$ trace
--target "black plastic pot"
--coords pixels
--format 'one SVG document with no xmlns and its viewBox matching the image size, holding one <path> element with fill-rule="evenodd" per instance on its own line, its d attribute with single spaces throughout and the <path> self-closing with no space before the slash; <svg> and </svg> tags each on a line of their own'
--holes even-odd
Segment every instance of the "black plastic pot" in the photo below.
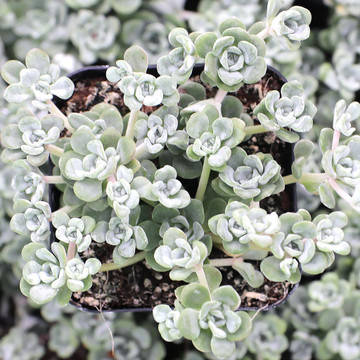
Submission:
<svg viewBox="0 0 360 360">
<path fill-rule="evenodd" d="M 68 77 L 74 82 L 76 87 L 77 82 L 87 79 L 100 78 L 106 79 L 106 71 L 109 66 L 90 66 L 81 69 L 69 74 Z M 283 193 L 287 197 L 290 207 L 283 212 L 289 211 L 293 212 L 297 210 L 297 205 L 296 188 L 294 184 L 288 185 Z M 283 153 L 285 163 L 283 175 L 291 174 L 291 165 L 294 159 L 293 154 L 293 144 L 286 143 L 287 151 Z M 59 209 L 60 192 L 56 189 L 55 185 L 49 185 L 49 200 L 52 211 Z M 298 286 L 298 283 L 290 286 L 290 290 L 284 298 L 262 309 L 265 311 L 273 309 L 282 304 L 293 294 Z M 266 77 L 268 75 L 276 77 L 281 85 L 287 82 L 286 78 L 282 74 L 272 67 L 268 66 Z M 123 309 L 106 309 L 102 312 L 145 312 L 152 311 L 152 308 L 127 308 Z M 82 311 L 94 313 L 98 313 L 98 309 L 85 307 L 72 300 L 70 302 L 73 306 Z M 202 64 L 197 64 L 194 69 L 193 76 L 201 75 L 204 65 Z M 54 102 L 60 109 L 65 105 L 66 101 L 56 98 L 55 97 Z M 248 311 L 256 311 L 260 309 L 257 307 L 248 307 L 242 306 L 237 310 Z M 156 66 L 149 66 L 148 73 L 158 77 Z M 51 243 L 57 241 L 55 235 L 55 230 L 51 223 Z"/>
</svg>

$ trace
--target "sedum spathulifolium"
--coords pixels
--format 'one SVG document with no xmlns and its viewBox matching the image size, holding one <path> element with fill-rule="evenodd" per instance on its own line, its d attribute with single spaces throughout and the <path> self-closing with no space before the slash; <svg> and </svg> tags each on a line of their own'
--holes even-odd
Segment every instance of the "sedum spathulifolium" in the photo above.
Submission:
<svg viewBox="0 0 360 360">
<path fill-rule="evenodd" d="M 89 290 L 96 272 L 116 270 L 141 262 L 155 271 L 169 273 L 171 281 L 183 281 L 175 291 L 176 302 L 155 306 L 153 316 L 165 341 L 191 340 L 197 349 L 222 359 L 230 359 L 247 351 L 269 360 L 277 359 L 287 347 L 284 323 L 275 316 L 255 323 L 251 337 L 252 319 L 240 308 L 242 296 L 230 285 L 224 285 L 219 268 L 228 267 L 253 289 L 260 288 L 265 281 L 298 283 L 302 273 L 320 274 L 334 262 L 335 254 L 346 255 L 350 252 L 345 211 L 321 212 L 312 218 L 306 210 L 284 213 L 272 206 L 274 199 L 280 202 L 285 186 L 298 182 L 330 208 L 336 207 L 338 194 L 356 209 L 360 208 L 359 161 L 359 137 L 356 132 L 360 115 L 359 104 L 347 102 L 358 87 L 356 54 L 341 46 L 331 65 L 320 66 L 325 57 L 310 44 L 301 66 L 299 50 L 292 53 L 292 60 L 284 59 L 309 36 L 310 13 L 297 6 L 283 11 L 283 1 L 269 0 L 266 19 L 251 26 L 249 19 L 229 18 L 220 22 L 219 29 L 207 28 L 211 22 L 197 24 L 207 30 L 192 32 L 178 27 L 180 22 L 174 20 L 174 12 L 184 15 L 178 5 L 164 6 L 162 1 L 147 1 L 146 8 L 121 21 L 113 15 L 134 13 L 141 1 L 123 1 L 67 0 L 68 6 L 79 11 L 68 17 L 73 30 L 70 39 L 86 65 L 101 59 L 113 63 L 106 71 L 107 85 L 114 90 L 109 103 L 102 102 L 81 112 L 63 113 L 52 103 L 53 95 L 66 100 L 73 92 L 73 82 L 59 75 L 58 69 L 40 49 L 31 50 L 23 63 L 11 61 L 3 65 L 2 76 L 10 84 L 5 93 L 5 99 L 40 108 L 42 113 L 8 108 L 1 137 L 3 159 L 20 169 L 13 181 L 14 193 L 14 215 L 10 223 L 12 230 L 31 241 L 23 250 L 22 292 L 38 305 L 56 298 L 63 305 L 69 301 L 71 293 Z M 131 359 L 164 358 L 163 349 L 148 333 L 125 321 L 113 324 L 114 354 L 110 355 L 111 346 L 105 326 L 93 320 L 86 330 L 80 326 L 83 318 L 79 316 L 76 330 L 89 351 L 89 359 L 117 357 Z M 327 306 L 335 311 L 341 303 L 348 304 L 348 287 L 341 280 L 329 277 L 313 286 L 309 294 L 311 312 L 322 313 Z M 343 333 L 358 326 L 353 320 L 330 327 L 325 316 L 319 315 L 321 328 L 332 333 L 321 347 L 334 354 L 345 354 Z M 291 174 L 287 175 L 277 156 L 258 146 L 260 141 L 272 147 L 280 141 L 296 142 Z M 282 65 L 292 80 L 276 90 L 264 91 L 267 58 Z M 334 127 L 320 130 L 315 117 L 316 107 L 310 102 L 319 83 L 309 78 L 319 73 L 325 84 L 333 85 L 334 92 L 323 97 L 319 120 Z M 239 0 L 230 5 L 224 0 L 216 6 L 202 0 L 202 6 L 217 9 L 242 9 L 252 4 L 251 18 L 258 20 L 262 2 Z M 70 337 L 58 335 L 70 327 L 63 321 L 51 333 L 51 348 L 59 354 Z M 307 343 L 313 349 L 317 341 L 302 334 L 299 328 L 290 350 L 298 355 Z M 59 190 L 59 209 L 50 209 L 47 196 L 47 183 Z M 242 103 L 243 85 L 249 86 L 260 99 L 255 103 Z M 297 306 L 291 319 L 304 319 L 305 327 L 314 325 L 303 307 Z M 110 260 L 103 264 L 96 257 L 96 248 L 109 248 Z M 151 53 L 135 45 L 126 50 L 123 46 L 137 38 Z M 205 63 L 201 75 L 192 77 L 196 62 Z M 148 66 L 156 51 L 161 56 L 155 69 Z M 320 132 L 319 149 L 311 142 Z M 51 237 L 51 224 L 57 241 L 49 245 Z M 337 90 L 346 97 L 346 101 L 338 99 Z M 165 23 L 158 23 L 160 14 L 164 14 Z M 148 10 L 155 8 L 158 14 L 152 16 Z M 74 352 L 75 343 L 65 351 Z M 341 56 L 350 51 L 351 57 Z M 359 281 L 353 273 L 353 282 Z"/>
<path fill-rule="evenodd" d="M 27 54 L 25 60 L 25 64 L 17 60 L 11 60 L 4 64 L 1 70 L 1 76 L 10 85 L 5 89 L 4 97 L 8 102 L 21 103 L 31 100 L 32 105 L 37 108 L 43 110 L 48 108 L 47 102 L 51 101 L 54 96 L 64 99 L 68 99 L 72 94 L 74 90 L 74 84 L 68 77 L 60 77 L 60 69 L 56 64 L 51 64 L 49 56 L 43 51 L 39 49 L 32 49 Z"/>
<path fill-rule="evenodd" d="M 236 347 L 234 341 L 244 340 L 251 330 L 251 320 L 248 314 L 242 311 L 236 312 L 237 308 L 240 306 L 241 300 L 239 296 L 231 286 L 221 286 L 212 291 L 206 286 L 199 283 L 191 283 L 180 288 L 177 294 L 177 301 L 175 304 L 175 309 L 171 310 L 168 306 L 159 305 L 154 308 L 153 313 L 155 321 L 159 323 L 159 330 L 162 336 L 169 341 L 173 341 L 183 337 L 192 341 L 195 348 L 203 352 L 212 352 L 219 358 L 226 358 L 234 353 Z"/>
<path fill-rule="evenodd" d="M 61 304 L 65 304 L 69 302 L 71 295 L 73 291 L 85 291 L 91 287 L 91 276 L 99 271 L 101 264 L 99 260 L 94 258 L 86 260 L 85 263 L 77 257 L 67 261 L 66 252 L 64 246 L 58 243 L 51 244 L 51 252 L 41 244 L 29 244 L 25 246 L 22 252 L 22 256 L 26 264 L 23 269 L 23 275 L 20 286 L 22 293 L 38 304 L 43 304 L 56 297 L 57 301 Z"/>
<path fill-rule="evenodd" d="M 179 28 L 175 28 L 169 34 L 169 41 L 172 46 L 174 46 L 174 49 L 170 51 L 169 55 L 166 55 L 160 58 L 157 63 L 157 69 L 160 74 L 172 76 L 179 84 L 184 83 L 191 76 L 193 68 L 198 59 L 197 51 L 193 40 L 185 29 Z"/>
<path fill-rule="evenodd" d="M 302 85 L 297 81 L 290 81 L 282 86 L 281 90 L 281 94 L 277 91 L 270 91 L 266 96 L 254 110 L 254 115 L 256 115 L 261 124 L 269 131 L 275 131 L 278 137 L 285 141 L 293 142 L 299 140 L 299 136 L 293 132 L 289 132 L 286 128 L 290 129 L 296 132 L 307 132 L 313 127 L 313 119 L 317 111 L 315 105 L 305 98 Z"/>
<path fill-rule="evenodd" d="M 59 139 L 61 131 L 64 129 L 64 122 L 62 118 L 55 115 L 49 114 L 44 116 L 40 119 L 30 112 L 23 111 L 17 124 L 10 124 L 5 127 L 1 134 L 1 139 L 2 143 L 5 148 L 2 153 L 2 160 L 6 163 L 13 162 L 25 157 L 30 165 L 37 166 L 43 165 L 48 160 L 49 154 L 49 147 Z"/>
<path fill-rule="evenodd" d="M 237 145 L 244 139 L 245 135 L 244 130 L 245 124 L 241 119 L 220 117 L 218 111 L 214 105 L 207 105 L 203 111 L 192 114 L 188 120 L 186 126 L 186 131 L 193 140 L 194 138 L 194 143 L 187 148 L 186 153 L 190 160 L 197 161 L 204 158 L 212 169 L 220 171 L 226 166 L 226 162 L 231 158 L 231 149 Z"/>
<path fill-rule="evenodd" d="M 155 106 L 162 104 L 169 106 L 175 105 L 179 100 L 179 95 L 177 89 L 176 82 L 171 76 L 163 75 L 157 78 L 152 75 L 146 73 L 148 66 L 148 57 L 145 51 L 138 46 L 133 46 L 124 53 L 124 60 L 118 60 L 115 66 L 110 67 L 106 73 L 107 79 L 112 82 L 117 84 L 122 93 L 124 93 L 124 100 L 125 104 L 131 111 L 139 110 L 143 105 L 148 106 Z"/>
<path fill-rule="evenodd" d="M 219 173 L 218 178 L 213 180 L 212 185 L 215 191 L 220 195 L 227 197 L 237 197 L 241 199 L 245 202 L 252 201 L 259 201 L 273 194 L 275 194 L 284 190 L 284 182 L 280 173 L 281 169 L 280 165 L 275 161 L 271 155 L 259 152 L 255 154 L 249 155 L 240 147 L 235 147 L 232 151 L 225 168 Z"/>
<path fill-rule="evenodd" d="M 256 35 L 250 35 L 246 30 L 244 24 L 238 19 L 232 18 L 220 24 L 221 37 L 212 32 L 204 33 L 198 36 L 195 42 L 196 48 L 200 57 L 205 59 L 205 66 L 203 74 L 203 80 L 212 84 L 225 91 L 236 91 L 244 84 L 250 84 L 255 83 L 261 79 L 266 73 L 266 65 L 264 57 L 266 52 L 266 46 L 264 40 Z"/>
</svg>

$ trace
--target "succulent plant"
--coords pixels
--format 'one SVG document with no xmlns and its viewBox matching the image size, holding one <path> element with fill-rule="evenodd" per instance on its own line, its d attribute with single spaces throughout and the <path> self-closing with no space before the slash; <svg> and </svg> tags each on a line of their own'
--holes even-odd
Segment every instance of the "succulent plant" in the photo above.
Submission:
<svg viewBox="0 0 360 360">
<path fill-rule="evenodd" d="M 279 359 L 288 349 L 294 359 L 358 358 L 357 327 L 359 292 L 358 263 L 347 257 L 337 262 L 339 276 L 330 273 L 306 288 L 301 287 L 280 316 L 254 314 L 253 318 L 239 309 L 242 297 L 248 307 L 255 298 L 261 303 L 274 302 L 272 282 L 283 283 L 283 295 L 304 275 L 322 273 L 334 263 L 336 255 L 356 254 L 357 213 L 360 208 L 360 185 L 358 180 L 359 104 L 353 100 L 358 87 L 358 20 L 347 14 L 353 5 L 344 0 L 338 1 L 330 32 L 317 32 L 298 50 L 300 43 L 309 37 L 310 13 L 304 8 L 290 6 L 291 1 L 269 0 L 265 18 L 263 3 L 257 0 L 200 1 L 201 15 L 187 10 L 183 1 L 170 4 L 162 0 L 130 1 L 69 0 L 68 1 L 2 2 L 0 64 L 11 54 L 25 58 L 25 65 L 18 61 L 6 62 L 1 72 L 8 85 L 4 99 L 20 103 L 1 107 L 2 158 L 16 169 L 1 165 L 0 200 L 0 263 L 1 309 L 9 309 L 2 302 L 11 296 L 23 331 L 15 335 L 28 341 L 25 355 L 18 341 L 6 336 L 0 342 L 0 358 L 43 358 L 43 350 L 28 332 L 51 334 L 47 347 L 59 357 L 74 356 L 80 344 L 88 350 L 88 359 L 164 359 L 165 349 L 148 324 L 140 329 L 140 317 L 119 319 L 115 314 L 77 314 L 55 307 L 54 300 L 66 305 L 73 292 L 88 291 L 94 275 L 144 262 L 149 271 L 169 272 L 171 281 L 184 281 L 175 291 L 175 304 L 155 306 L 153 316 L 165 341 L 191 340 L 200 353 L 178 354 L 179 360 L 202 359 Z M 86 111 L 71 113 L 78 96 L 76 92 L 64 116 L 62 102 L 52 102 L 54 95 L 65 100 L 73 94 L 74 84 L 60 75 L 60 70 L 68 72 L 79 66 L 78 52 L 82 63 L 111 63 L 100 93 L 90 92 Z M 296 143 L 290 175 L 286 175 L 276 157 L 244 142 L 276 144 L 278 139 Z M 312 201 L 301 200 L 307 210 L 282 213 L 273 202 L 283 202 L 282 190 L 296 182 Z M 22 277 L 20 288 L 34 306 L 49 304 L 40 311 L 49 325 L 41 321 L 34 327 L 32 318 L 23 318 L 22 301 L 15 296 L 17 277 Z M 276 65 L 291 80 L 278 91 L 267 91 L 272 83 L 266 76 L 266 62 Z M 226 266 L 245 287 L 246 294 L 235 291 L 220 274 Z M 48 185 L 60 192 L 59 209 L 49 209 Z M 96 257 L 97 248 L 111 249 L 110 260 L 103 264 Z M 261 103 L 250 102 L 242 104 L 246 84 Z M 196 62 L 204 63 L 204 72 L 191 78 Z M 52 65 L 44 51 L 30 47 L 43 48 L 56 55 Z M 335 212 L 317 211 L 320 200 Z M 54 226 L 56 241 L 50 246 L 50 225 Z M 13 216 L 9 226 L 21 236 L 11 236 L 8 230 L 9 216 Z M 14 174 L 13 191 L 5 188 Z M 329 51 L 336 51 L 331 63 L 323 63 L 330 58 Z M 314 122 L 316 99 L 320 109 Z M 181 28 L 189 24 L 195 33 Z M 148 70 L 149 61 L 158 65 Z M 241 16 L 229 18 L 229 12 Z M 293 337 L 286 340 L 285 331 Z"/>
<path fill-rule="evenodd" d="M 169 34 L 169 41 L 171 45 L 175 47 L 169 54 L 158 59 L 157 68 L 160 74 L 172 76 L 180 84 L 188 80 L 191 75 L 194 66 L 198 58 L 197 51 L 192 39 L 189 36 L 187 31 L 181 28 L 174 28 Z"/>
<path fill-rule="evenodd" d="M 295 6 L 290 9 L 285 11 L 280 12 L 272 21 L 271 24 L 270 32 L 277 36 L 285 39 L 287 43 L 290 48 L 299 48 L 301 41 L 306 40 L 310 35 L 310 29 L 309 25 L 311 21 L 311 15 L 310 11 L 302 7 Z M 276 1 L 272 2 L 275 3 Z"/>
<path fill-rule="evenodd" d="M 271 315 L 262 318 L 261 321 L 258 320 L 254 322 L 252 331 L 246 340 L 246 344 L 250 352 L 254 354 L 261 354 L 262 358 L 270 360 L 281 359 L 282 352 L 288 347 L 288 343 L 287 339 L 284 335 L 287 327 L 286 323 L 282 319 L 275 315 Z"/>
<path fill-rule="evenodd" d="M 117 55 L 118 47 L 115 42 L 116 36 L 118 35 L 120 28 L 120 22 L 118 18 L 114 16 L 106 16 L 102 14 L 97 14 L 91 10 L 83 9 L 70 19 L 71 25 L 71 29 L 70 38 L 75 47 L 77 47 L 79 51 L 79 59 L 85 64 L 92 64 L 99 58 L 108 61 L 114 61 Z"/>
<path fill-rule="evenodd" d="M 4 360 L 8 360 L 12 359 L 16 360 L 18 359 L 35 360 L 40 358 L 44 355 L 45 351 L 44 347 L 40 343 L 39 339 L 34 333 L 30 333 L 26 332 L 19 327 L 13 327 L 7 335 L 2 338 L 0 342 L 0 355 Z"/>
<path fill-rule="evenodd" d="M 229 24 L 229 28 L 225 28 L 221 33 L 221 37 L 217 37 L 214 33 L 205 33 L 199 36 L 195 43 L 196 48 L 200 56 L 205 58 L 205 67 L 204 74 L 211 83 L 216 85 L 221 89 L 227 91 L 237 91 L 244 83 L 249 84 L 257 82 L 266 73 L 266 64 L 264 59 L 265 53 L 265 44 L 263 40 L 255 35 L 249 35 L 244 28 L 244 25 L 240 22 L 236 22 L 236 28 L 233 24 Z M 212 46 L 212 50 L 206 53 L 206 50 Z"/>
<path fill-rule="evenodd" d="M 316 106 L 304 98 L 302 85 L 296 81 L 290 81 L 282 86 L 281 90 L 281 94 L 277 91 L 270 91 L 257 107 L 254 110 L 254 115 L 256 115 L 262 126 L 271 131 L 275 131 L 278 137 L 285 141 L 293 142 L 298 140 L 299 136 L 286 130 L 283 128 L 288 128 L 297 132 L 308 132 L 312 127 L 313 123 L 313 119 L 316 113 Z"/>
<path fill-rule="evenodd" d="M 64 126 L 64 120 L 54 115 L 46 115 L 40 120 L 32 114 L 28 113 L 19 120 L 18 124 L 10 124 L 5 127 L 2 132 L 2 140 L 3 146 L 7 148 L 2 153 L 2 160 L 5 162 L 13 162 L 16 160 L 26 157 L 27 161 L 32 165 L 37 166 L 44 164 L 47 160 L 53 144 L 57 141 Z"/>
<path fill-rule="evenodd" d="M 350 293 L 350 285 L 346 280 L 341 279 L 334 273 L 329 273 L 322 276 L 321 281 L 315 281 L 310 284 L 308 290 L 309 298 L 308 307 L 310 311 L 314 312 L 318 312 L 322 311 L 326 309 L 338 309 L 342 307 L 345 299 Z"/>
<path fill-rule="evenodd" d="M 160 245 L 156 250 L 154 254 L 155 261 L 164 268 L 171 269 L 170 274 L 171 279 L 176 280 L 185 280 L 194 271 L 197 266 L 202 265 L 208 254 L 208 251 L 205 245 L 199 241 L 195 241 L 190 245 L 185 234 L 180 229 L 174 228 L 169 228 L 165 233 L 163 237 L 163 245 Z"/>
<path fill-rule="evenodd" d="M 59 77 L 60 71 L 58 66 L 50 63 L 49 56 L 43 51 L 39 49 L 32 49 L 27 54 L 25 60 L 25 65 L 19 61 L 15 60 L 8 61 L 1 69 L 1 74 L 3 78 L 9 85 L 5 91 L 4 96 L 7 101 L 11 102 L 20 103 L 31 99 L 33 106 L 42 109 L 46 109 L 49 107 L 46 102 L 51 101 L 54 95 L 67 100 L 72 94 L 74 89 L 74 85 L 71 80 L 65 77 Z"/>
<path fill-rule="evenodd" d="M 219 174 L 219 178 L 212 183 L 215 191 L 222 195 L 231 196 L 235 196 L 246 201 L 251 200 L 258 201 L 272 194 L 282 191 L 284 188 L 283 180 L 280 174 L 280 167 L 270 154 L 259 153 L 252 155 L 247 155 L 243 149 L 237 147 L 232 150 L 231 156 L 224 171 Z"/>
<path fill-rule="evenodd" d="M 53 243 L 51 246 L 52 253 L 41 244 L 30 244 L 24 247 L 22 254 L 23 258 L 26 263 L 23 270 L 23 276 L 20 287 L 23 294 L 30 297 L 36 303 L 43 304 L 56 297 L 59 303 L 64 305 L 69 301 L 72 291 L 83 291 L 91 287 L 91 275 L 94 275 L 100 268 L 101 262 L 96 259 L 88 259 L 85 263 L 78 258 L 67 260 L 65 248 L 60 243 Z"/>
</svg>

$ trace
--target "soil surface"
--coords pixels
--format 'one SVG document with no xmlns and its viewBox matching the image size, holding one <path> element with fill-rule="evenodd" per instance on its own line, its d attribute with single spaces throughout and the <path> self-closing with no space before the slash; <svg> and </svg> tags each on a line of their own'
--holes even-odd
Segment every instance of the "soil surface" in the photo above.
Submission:
<svg viewBox="0 0 360 360">
<path fill-rule="evenodd" d="M 130 267 L 119 270 L 96 274 L 93 278 L 93 285 L 89 292 L 73 293 L 72 304 L 85 309 L 103 311 L 118 309 L 143 311 L 152 308 L 158 304 L 166 304 L 173 305 L 175 298 L 174 290 L 183 283 L 171 281 L 167 273 L 161 273 L 151 270 L 144 261 Z M 79 112 L 87 111 L 93 106 L 101 102 L 112 104 L 124 115 L 129 111 L 124 104 L 121 92 L 105 79 L 105 69 L 102 74 L 97 74 L 92 78 L 75 81 L 75 93 L 67 102 L 59 102 L 59 106 L 64 113 Z M 223 276 L 223 285 L 228 284 L 233 286 L 242 298 L 242 307 L 262 308 L 268 305 L 281 303 L 294 286 L 290 284 L 266 281 L 260 288 L 254 289 L 249 286 L 236 271 L 229 267 L 219 268 Z M 289 174 L 292 161 L 292 145 L 282 142 L 272 132 L 253 136 L 247 141 L 240 145 L 248 154 L 259 152 L 271 153 L 274 158 L 281 166 L 283 170 L 282 175 Z M 253 109 L 270 90 L 279 90 L 284 82 L 276 73 L 269 69 L 267 73 L 257 84 L 245 85 L 238 91 L 231 94 L 238 97 L 244 105 L 244 111 L 253 117 Z M 287 186 L 285 191 L 261 201 L 261 207 L 270 212 L 275 211 L 279 214 L 289 211 L 294 211 L 294 186 Z M 86 253 L 82 254 L 84 258 L 95 256 L 104 263 L 111 262 L 113 247 L 106 244 L 98 244 L 94 242 Z M 207 97 L 213 97 L 218 90 L 207 86 Z M 155 108 L 143 106 L 142 111 L 150 114 Z M 199 74 L 195 74 L 193 81 L 200 82 Z M 215 255 L 216 249 L 210 257 L 226 256 L 221 253 Z M 259 269 L 259 262 L 253 262 L 256 268 Z"/>
</svg>

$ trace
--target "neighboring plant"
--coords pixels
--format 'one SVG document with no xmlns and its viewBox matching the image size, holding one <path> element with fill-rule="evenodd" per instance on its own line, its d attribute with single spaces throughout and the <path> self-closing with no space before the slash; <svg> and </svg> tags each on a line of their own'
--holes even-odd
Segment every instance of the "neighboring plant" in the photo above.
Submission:
<svg viewBox="0 0 360 360">
<path fill-rule="evenodd" d="M 16 233 L 29 237 L 32 242 L 23 247 L 22 256 L 25 263 L 22 272 L 21 291 L 38 305 L 56 298 L 60 304 L 68 303 L 73 292 L 87 291 L 92 285 L 92 276 L 98 272 L 120 269 L 144 260 L 155 271 L 168 271 L 171 280 L 187 283 L 177 288 L 174 308 L 163 304 L 156 306 L 152 314 L 165 341 L 191 340 L 197 349 L 225 359 L 234 355 L 237 341 L 244 340 L 248 351 L 265 359 L 278 359 L 289 345 L 285 337 L 286 325 L 280 318 L 269 316 L 253 324 L 248 312 L 238 311 L 242 299 L 232 286 L 222 284 L 222 275 L 218 268 L 232 267 L 251 288 L 259 288 L 267 280 L 294 284 L 300 281 L 301 273 L 321 274 L 335 261 L 335 254 L 346 255 L 351 251 L 344 232 L 348 220 L 344 212 L 338 210 L 312 216 L 305 210 L 280 214 L 260 208 L 260 201 L 281 193 L 287 185 L 298 182 L 313 194 L 318 194 L 325 207 L 335 208 L 339 196 L 358 212 L 360 205 L 360 138 L 353 127 L 360 118 L 360 105 L 356 101 L 348 105 L 344 100 L 334 103 L 333 127 L 321 129 L 319 141 L 323 171 L 307 172 L 306 166 L 315 156 L 315 145 L 308 139 L 299 140 L 299 135 L 311 131 L 316 110 L 303 86 L 295 80 L 283 85 L 281 90 L 261 94 L 262 102 L 253 108 L 252 117 L 242 113 L 243 106 L 233 94 L 247 84 L 255 84 L 265 75 L 267 42 L 274 39 L 295 50 L 309 35 L 310 12 L 297 6 L 281 12 L 283 1 L 269 0 L 266 21 L 256 23 L 247 30 L 242 21 L 234 17 L 222 21 L 217 32 L 189 32 L 177 27 L 169 33 L 169 42 L 175 49 L 164 55 L 157 62 L 158 78 L 148 73 L 148 52 L 136 45 L 126 50 L 123 57 L 107 69 L 107 80 L 122 93 L 127 114 L 104 102 L 83 113 L 62 114 L 52 101 L 53 95 L 65 100 L 73 94 L 74 84 L 67 77 L 59 77 L 59 69 L 42 50 L 33 49 L 26 56 L 25 65 L 18 61 L 9 61 L 2 67 L 2 76 L 9 84 L 4 95 L 6 100 L 27 106 L 32 105 L 51 114 L 34 114 L 22 108 L 12 123 L 2 129 L 3 160 L 21 168 L 25 173 L 14 177 L 14 213 L 10 225 Z M 101 327 L 89 335 L 83 325 L 76 328 L 93 359 L 117 357 L 130 359 L 163 358 L 163 348 L 159 342 L 154 342 L 150 333 L 132 323 L 114 322 L 114 356 L 109 355 L 110 343 L 103 324 L 94 321 L 90 327 Z M 75 16 L 71 40 L 80 51 L 82 63 L 92 63 L 98 58 L 114 62 L 120 50 L 116 42 L 119 26 L 118 18 L 83 9 Z M 242 147 L 248 138 L 256 138 L 257 133 L 291 143 L 296 142 L 291 174 L 283 177 L 283 170 L 271 154 L 259 152 L 247 153 Z M 340 306 L 348 295 L 348 286 L 330 276 L 309 287 L 309 309 L 319 312 Z M 319 351 L 348 356 L 342 344 L 357 343 L 357 338 L 346 339 L 343 334 L 358 328 L 355 311 L 334 325 Z M 68 322 L 64 321 L 52 329 L 50 347 L 57 352 L 72 353 L 79 342 L 69 343 Z M 113 263 L 102 263 L 96 258 L 85 259 L 93 241 L 113 246 Z M 61 193 L 61 209 L 50 209 L 46 196 L 45 184 L 55 184 Z M 336 68 L 340 86 L 335 90 L 356 91 L 343 85 L 349 70 L 356 79 L 356 65 L 348 70 L 340 57 L 341 64 Z M 303 343 L 316 344 L 315 340 L 298 332 L 293 353 L 298 353 Z M 194 66 L 199 61 L 205 64 L 200 77 L 202 84 L 190 79 Z M 67 1 L 72 8 L 92 8 L 98 1 Z M 194 197 L 180 179 L 192 180 L 198 186 Z M 106 5 L 123 15 L 127 5 L 124 0 L 118 8 L 114 1 Z M 58 242 L 50 243 L 50 221 L 54 227 Z M 212 98 L 206 99 L 206 88 L 218 91 Z M 211 249 L 215 247 L 225 255 L 215 258 Z M 324 315 L 320 327 L 330 330 Z M 54 166 L 48 174 L 47 163 L 50 158 Z M 253 0 L 255 18 L 260 5 Z M 147 29 L 143 22 L 133 28 Z M 129 12 L 141 5 L 133 2 Z M 327 296 L 319 296 L 323 291 L 332 292 Z"/>
</svg>

